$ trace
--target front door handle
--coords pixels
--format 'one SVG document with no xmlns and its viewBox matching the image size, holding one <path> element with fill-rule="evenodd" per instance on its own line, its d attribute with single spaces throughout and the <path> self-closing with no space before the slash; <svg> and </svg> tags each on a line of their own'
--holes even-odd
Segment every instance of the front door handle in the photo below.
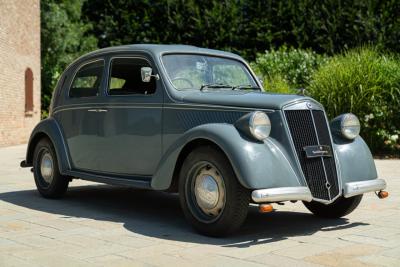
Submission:
<svg viewBox="0 0 400 267">
<path fill-rule="evenodd" d="M 106 109 L 89 109 L 86 111 L 91 112 L 108 112 L 108 110 Z"/>
</svg>

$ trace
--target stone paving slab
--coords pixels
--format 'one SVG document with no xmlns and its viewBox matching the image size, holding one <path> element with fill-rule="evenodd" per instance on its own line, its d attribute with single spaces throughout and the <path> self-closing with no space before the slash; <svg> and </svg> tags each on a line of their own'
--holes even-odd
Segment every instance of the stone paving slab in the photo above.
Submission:
<svg viewBox="0 0 400 267">
<path fill-rule="evenodd" d="M 325 220 L 314 217 L 299 203 L 274 206 L 277 211 L 267 214 L 259 214 L 254 206 L 249 208 L 249 215 L 242 229 L 232 237 L 219 239 L 204 237 L 194 232 L 184 219 L 177 196 L 171 194 L 104 185 L 78 180 L 73 180 L 65 197 L 59 200 L 42 199 L 35 189 L 32 173 L 27 169 L 20 168 L 19 163 L 25 156 L 25 145 L 12 147 L 0 148 L 0 266 L 195 266 L 352 266 L 400 266 L 400 160 L 376 160 L 379 176 L 386 179 L 390 196 L 387 200 L 380 200 L 372 193 L 365 195 L 358 209 L 345 218 L 334 220 Z"/>
</svg>

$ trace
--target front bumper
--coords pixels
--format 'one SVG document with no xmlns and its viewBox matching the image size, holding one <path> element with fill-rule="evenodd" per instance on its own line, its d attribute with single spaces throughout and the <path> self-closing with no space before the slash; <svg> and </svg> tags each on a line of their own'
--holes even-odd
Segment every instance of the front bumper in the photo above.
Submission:
<svg viewBox="0 0 400 267">
<path fill-rule="evenodd" d="M 281 188 L 259 189 L 253 191 L 251 196 L 253 201 L 257 203 L 278 202 L 299 200 L 309 202 L 313 199 L 312 195 L 308 187 L 279 187 Z M 379 191 L 386 188 L 386 182 L 382 179 L 371 180 L 346 183 L 343 189 L 343 196 L 347 198 L 369 192 Z"/>
<path fill-rule="evenodd" d="M 378 191 L 382 190 L 386 188 L 386 184 L 385 180 L 381 179 L 374 179 L 376 180 L 371 180 L 355 182 L 346 183 L 343 190 L 343 194 L 345 198 L 348 198 L 353 196 L 362 194 L 367 192 Z"/>
</svg>

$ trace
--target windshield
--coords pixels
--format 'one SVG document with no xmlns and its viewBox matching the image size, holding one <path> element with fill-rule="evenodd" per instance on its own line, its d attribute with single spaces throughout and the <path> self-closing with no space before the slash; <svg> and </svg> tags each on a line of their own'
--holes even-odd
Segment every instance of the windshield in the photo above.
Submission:
<svg viewBox="0 0 400 267">
<path fill-rule="evenodd" d="M 166 69 L 168 75 L 175 88 L 179 90 L 190 90 L 197 89 L 197 90 L 205 88 L 209 89 L 213 88 L 213 90 L 218 89 L 250 89 L 257 88 L 257 85 L 254 79 L 244 64 L 236 60 L 225 58 L 212 56 L 189 54 L 171 54 L 163 56 L 163 63 Z"/>
</svg>

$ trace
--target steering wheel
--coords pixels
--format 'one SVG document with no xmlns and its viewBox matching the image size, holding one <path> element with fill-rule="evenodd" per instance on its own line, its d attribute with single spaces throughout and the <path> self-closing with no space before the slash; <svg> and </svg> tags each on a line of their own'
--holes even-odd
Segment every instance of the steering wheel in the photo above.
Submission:
<svg viewBox="0 0 400 267">
<path fill-rule="evenodd" d="M 192 82 L 188 78 L 180 77 L 176 77 L 172 79 L 172 83 L 173 82 L 180 80 L 187 82 L 187 83 L 191 86 L 186 88 L 194 88 L 194 86 Z"/>
</svg>

